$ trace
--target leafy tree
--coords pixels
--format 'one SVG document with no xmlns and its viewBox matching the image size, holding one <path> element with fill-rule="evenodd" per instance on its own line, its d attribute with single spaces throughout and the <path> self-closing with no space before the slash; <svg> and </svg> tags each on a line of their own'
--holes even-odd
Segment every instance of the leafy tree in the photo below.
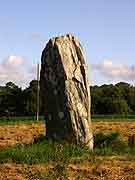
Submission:
<svg viewBox="0 0 135 180">
<path fill-rule="evenodd" d="M 129 114 L 130 110 L 131 111 L 126 101 L 127 100 L 121 99 L 123 100 L 113 100 L 112 104 L 113 106 L 113 113 L 116 114 L 124 114 L 122 115 L 127 114 L 125 115 Z"/>
<path fill-rule="evenodd" d="M 35 115 L 37 111 L 37 80 L 32 80 L 30 83 L 29 87 L 25 89 L 23 93 L 24 97 L 25 113 L 28 115 Z"/>
<path fill-rule="evenodd" d="M 91 97 L 92 103 L 92 113 L 95 114 L 122 114 L 135 113 L 135 87 L 134 87 L 127 83 L 121 82 L 114 85 L 109 85 L 95 86 L 91 87 L 91 93 L 92 99 Z"/>
<path fill-rule="evenodd" d="M 130 108 L 132 113 L 135 113 L 135 88 L 134 87 L 130 87 L 130 88 L 128 92 L 127 98 L 127 102 Z"/>
<path fill-rule="evenodd" d="M 7 85 L 1 88 L 0 101 L 1 106 L 0 111 L 1 115 L 4 114 L 8 113 L 7 112 L 11 115 L 19 115 L 23 114 L 23 105 L 21 97 L 22 93 L 22 90 L 12 82 L 9 82 L 5 84 Z"/>
</svg>

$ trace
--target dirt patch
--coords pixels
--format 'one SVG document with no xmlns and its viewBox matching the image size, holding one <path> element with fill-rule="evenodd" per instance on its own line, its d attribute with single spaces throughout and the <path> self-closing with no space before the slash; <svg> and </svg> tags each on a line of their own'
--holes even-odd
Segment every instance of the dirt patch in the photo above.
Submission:
<svg viewBox="0 0 135 180">
<path fill-rule="evenodd" d="M 113 156 L 115 157 L 99 157 L 95 159 L 95 163 L 87 161 L 84 162 L 78 165 L 69 165 L 69 170 L 73 177 L 76 178 L 80 177 L 81 180 L 81 177 L 87 179 L 95 179 L 99 180 L 103 179 L 114 180 L 114 179 L 121 180 L 134 180 L 135 178 L 135 163 L 130 161 L 128 158 L 124 157 L 119 157 Z"/>
<path fill-rule="evenodd" d="M 2 180 L 30 180 L 28 179 L 37 180 L 48 180 L 46 179 L 69 180 L 99 180 L 103 179 L 112 180 L 116 179 L 117 180 L 134 180 L 135 178 L 135 163 L 126 157 L 118 156 L 114 156 L 112 157 L 96 157 L 95 162 L 86 160 L 83 162 L 76 164 L 70 164 L 66 166 L 63 169 L 61 164 L 56 164 L 50 165 L 52 164 L 29 165 L 23 164 L 25 165 L 19 164 L 6 164 L 0 165 L 0 176 Z"/>
<path fill-rule="evenodd" d="M 32 142 L 36 137 L 40 136 L 40 135 L 45 133 L 44 126 L 44 124 L 42 123 L 37 123 L 33 124 L 27 124 L 11 125 L 4 125 L 0 126 L 0 148 L 3 148 L 17 144 L 24 143 L 28 144 Z"/>
<path fill-rule="evenodd" d="M 25 178 L 21 172 L 22 170 L 22 165 L 12 164 L 4 164 L 0 165 L 0 179 L 3 180 L 25 180 Z"/>
</svg>

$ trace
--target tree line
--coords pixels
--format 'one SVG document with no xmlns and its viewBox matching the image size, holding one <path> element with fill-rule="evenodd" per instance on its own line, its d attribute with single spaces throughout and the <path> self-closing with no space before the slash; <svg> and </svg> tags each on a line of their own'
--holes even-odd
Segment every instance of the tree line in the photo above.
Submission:
<svg viewBox="0 0 135 180">
<path fill-rule="evenodd" d="M 98 114 L 102 114 L 106 115 L 111 114 L 135 114 L 135 87 L 129 84 L 124 82 L 121 82 L 114 85 L 112 84 L 108 85 L 94 86 L 90 87 L 91 93 L 91 111 L 93 115 Z M 7 116 L 5 115 L 14 116 L 32 116 L 36 115 L 37 107 L 37 80 L 32 80 L 27 88 L 23 89 L 19 87 L 15 84 L 12 82 L 7 82 L 5 86 L 0 86 L 0 116 Z M 40 115 L 43 115 L 42 103 L 40 98 L 39 111 L 40 109 Z"/>
<path fill-rule="evenodd" d="M 12 82 L 7 82 L 5 86 L 0 86 L 0 116 L 7 116 L 5 115 L 14 116 L 32 116 L 36 114 L 37 104 L 37 82 L 36 80 L 32 80 L 29 85 L 30 86 L 22 90 L 23 89 L 17 86 L 17 85 Z"/>
<path fill-rule="evenodd" d="M 114 85 L 112 84 L 108 85 L 96 86 L 91 87 L 91 91 L 92 107 L 92 114 L 103 114 L 107 115 L 112 114 L 119 114 L 124 115 L 131 114 L 135 114 L 135 87 L 127 83 L 124 82 L 120 82 Z"/>
</svg>

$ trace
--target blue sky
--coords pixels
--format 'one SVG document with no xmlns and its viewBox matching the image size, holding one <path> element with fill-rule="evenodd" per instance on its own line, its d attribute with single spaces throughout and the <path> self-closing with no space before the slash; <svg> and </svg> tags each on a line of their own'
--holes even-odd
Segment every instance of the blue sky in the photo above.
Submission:
<svg viewBox="0 0 135 180">
<path fill-rule="evenodd" d="M 35 64 L 40 61 L 41 53 L 49 38 L 70 32 L 75 34 L 80 39 L 85 51 L 89 68 L 90 80 L 92 84 L 115 83 L 121 81 L 125 81 L 135 85 L 135 10 L 135 0 L 129 0 L 71 0 L 66 1 L 62 0 L 37 0 L 25 0 L 21 1 L 15 0 L 3 0 L 0 5 L 0 85 L 8 81 L 13 81 L 20 86 L 27 86 L 29 81 L 35 77 Z"/>
</svg>

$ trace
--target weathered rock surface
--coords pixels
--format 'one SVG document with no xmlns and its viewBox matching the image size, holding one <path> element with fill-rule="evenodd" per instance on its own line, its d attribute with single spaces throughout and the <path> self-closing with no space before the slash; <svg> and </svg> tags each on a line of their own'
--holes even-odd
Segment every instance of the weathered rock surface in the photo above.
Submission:
<svg viewBox="0 0 135 180">
<path fill-rule="evenodd" d="M 43 106 L 45 114 L 46 124 L 46 137 L 50 139 L 59 140 L 65 140 L 72 143 L 75 143 L 87 146 L 89 149 L 93 149 L 93 138 L 92 131 L 90 128 L 90 92 L 89 88 L 87 67 L 83 50 L 78 39 L 74 36 L 70 34 L 50 39 L 42 53 L 41 64 L 40 81 L 40 85 L 42 101 Z"/>
</svg>

